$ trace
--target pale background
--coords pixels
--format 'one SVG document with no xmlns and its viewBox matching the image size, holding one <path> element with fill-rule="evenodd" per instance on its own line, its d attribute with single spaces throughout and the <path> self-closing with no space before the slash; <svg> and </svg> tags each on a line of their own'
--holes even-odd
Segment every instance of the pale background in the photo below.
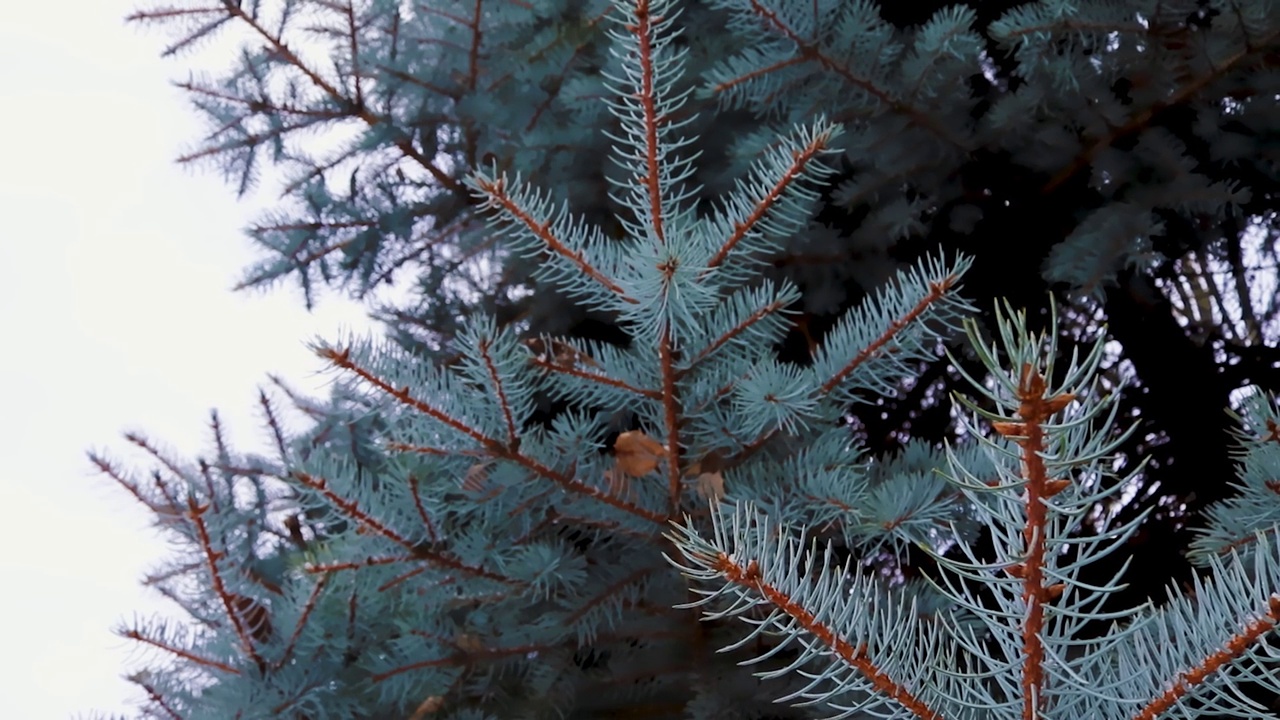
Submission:
<svg viewBox="0 0 1280 720">
<path fill-rule="evenodd" d="M 92 468 L 84 453 L 92 447 L 137 472 L 149 471 L 147 459 L 121 438 L 122 430 L 139 430 L 183 460 L 209 450 L 208 410 L 217 407 L 235 449 L 267 452 L 255 407 L 257 388 L 272 371 L 307 393 L 318 394 L 330 378 L 302 343 L 314 336 L 337 338 L 340 329 L 373 332 L 358 305 L 327 294 L 314 314 L 305 313 L 297 286 L 282 285 L 267 294 L 229 290 L 256 253 L 240 232 L 274 196 L 269 187 L 242 203 L 212 170 L 181 168 L 172 160 L 199 138 L 204 125 L 169 80 L 185 77 L 190 66 L 210 67 L 227 45 L 209 44 L 197 55 L 167 61 L 158 57 L 166 35 L 122 22 L 143 0 L 46 0 L 4 3 L 0 26 L 0 515 L 0 718 L 22 720 L 124 713 L 139 694 L 120 677 L 138 655 L 110 629 L 135 614 L 163 613 L 168 602 L 139 588 L 138 579 L 164 556 L 164 543 L 148 529 L 147 516 L 122 489 Z"/>
</svg>

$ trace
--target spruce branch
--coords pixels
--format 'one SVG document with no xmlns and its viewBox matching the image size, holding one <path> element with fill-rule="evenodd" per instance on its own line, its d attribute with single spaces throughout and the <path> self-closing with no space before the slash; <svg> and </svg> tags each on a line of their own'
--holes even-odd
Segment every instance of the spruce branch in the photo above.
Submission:
<svg viewBox="0 0 1280 720">
<path fill-rule="evenodd" d="M 211 658 L 202 657 L 191 651 L 169 643 L 162 639 L 148 636 L 144 631 L 137 628 L 127 628 L 119 631 L 121 636 L 161 650 L 180 658 L 191 661 L 198 666 L 210 668 L 233 675 L 238 675 L 241 671 L 227 663 Z"/>
<path fill-rule="evenodd" d="M 575 366 L 568 365 L 535 357 L 530 363 L 547 371 L 625 391 L 638 396 L 656 400 L 661 398 L 661 390 L 636 387 L 623 380 L 607 376 L 603 373 L 579 369 Z"/>
<path fill-rule="evenodd" d="M 925 265 L 907 275 L 900 292 L 887 290 L 843 319 L 832 332 L 815 358 L 815 365 L 823 374 L 822 393 L 830 393 L 839 387 L 866 363 L 878 361 L 901 367 L 910 359 L 920 357 L 924 349 L 917 344 L 921 326 L 935 322 L 947 329 L 971 307 L 957 293 L 959 279 L 971 262 L 963 258 L 949 269 L 938 259 L 929 259 Z M 836 366 L 837 357 L 829 348 L 844 347 L 855 342 L 859 349 L 845 363 Z"/>
<path fill-rule="evenodd" d="M 1161 114 L 1195 101 L 1216 82 L 1238 70 L 1248 61 L 1265 61 L 1266 53 L 1275 51 L 1280 42 L 1280 25 L 1257 38 L 1248 38 L 1241 49 L 1215 62 L 1208 62 L 1204 71 L 1198 74 L 1191 73 L 1180 79 L 1180 83 L 1163 97 L 1144 107 L 1138 107 L 1125 122 L 1110 129 L 1108 133 L 1095 139 L 1080 153 L 1048 180 L 1041 189 L 1042 194 L 1050 194 L 1094 163 L 1099 154 L 1119 141 L 1152 126 Z M 996 37 L 1004 42 L 1017 41 L 1016 31 L 1009 29 L 1007 38 L 997 30 Z M 1179 32 L 1184 35 L 1189 31 L 1184 29 Z M 1041 34 L 1051 34 L 1040 29 Z"/>
<path fill-rule="evenodd" d="M 187 497 L 188 515 L 196 531 L 199 545 L 205 557 L 207 570 L 217 597 L 222 604 L 226 614 L 240 639 L 243 649 L 250 659 L 261 669 L 264 665 L 264 661 L 260 656 L 254 641 L 240 614 L 236 599 L 229 591 L 223 579 L 223 575 L 218 565 L 218 560 L 226 555 L 225 551 L 215 550 L 203 517 L 209 506 L 199 506 L 194 497 Z"/>
<path fill-rule="evenodd" d="M 551 480 L 566 489 L 592 498 L 642 519 L 659 525 L 663 520 L 663 516 L 596 487 L 589 485 L 550 467 L 530 456 L 493 438 L 459 418 L 452 416 L 433 405 L 415 398 L 407 386 L 396 388 L 351 359 L 349 348 L 340 351 L 321 344 L 316 346 L 316 353 L 327 359 L 337 367 L 350 371 L 379 390 L 403 404 L 435 420 L 473 440 L 492 457 L 508 460 L 539 476 Z"/>
<path fill-rule="evenodd" d="M 302 61 L 285 43 L 282 38 L 270 32 L 255 18 L 251 16 L 241 7 L 228 4 L 227 8 L 231 16 L 246 24 L 254 32 L 267 42 L 277 56 L 304 75 L 315 87 L 319 89 L 340 107 L 345 107 L 350 115 L 359 119 L 372 129 L 384 124 L 384 120 L 376 116 L 364 103 L 359 90 L 359 81 L 356 80 L 357 97 L 349 98 Z M 394 143 L 406 157 L 411 158 L 427 171 L 441 186 L 454 192 L 462 192 L 462 187 L 458 182 L 435 165 L 431 158 L 426 158 L 414 147 L 409 139 L 400 137 Z M 352 7 L 348 4 L 347 11 Z"/>
<path fill-rule="evenodd" d="M 801 147 L 789 150 L 792 160 L 770 188 L 754 201 L 746 217 L 732 222 L 732 232 L 723 242 L 707 264 L 707 271 L 720 265 L 749 234 L 760 231 L 756 229 L 772 213 L 775 219 L 783 212 L 777 209 L 785 199 L 793 200 L 800 195 L 796 192 L 787 192 L 789 188 L 807 176 L 817 179 L 827 174 L 817 160 L 829 151 L 832 140 L 839 134 L 839 126 L 827 124 L 821 118 L 812 130 L 810 137 L 800 139 Z M 774 153 L 781 155 L 788 151 L 785 143 L 772 149 Z M 775 159 L 774 164 L 781 166 L 781 162 Z"/>
<path fill-rule="evenodd" d="M 758 82 L 770 75 L 792 67 L 814 64 L 822 71 L 838 77 L 845 85 L 846 92 L 852 89 L 866 94 L 882 106 L 902 116 L 956 148 L 966 148 L 966 141 L 937 120 L 929 111 L 899 98 L 874 75 L 882 68 L 872 66 L 868 72 L 854 66 L 840 56 L 843 51 L 836 46 L 827 47 L 832 41 L 828 36 L 829 21 L 822 19 L 816 11 L 807 13 L 803 20 L 798 17 L 787 17 L 772 4 L 755 0 L 745 2 L 723 2 L 719 4 L 735 8 L 738 15 L 758 21 L 750 24 L 759 29 L 754 34 L 776 40 L 781 39 L 791 46 L 791 57 L 733 72 L 731 63 L 714 74 L 708 90 L 711 94 L 725 95 L 745 84 Z M 874 15 L 873 5 L 855 2 L 845 11 L 852 15 L 859 15 L 868 36 L 888 35 L 889 27 Z"/>
<path fill-rule="evenodd" d="M 321 575 L 315 582 L 291 633 L 275 664 L 276 669 L 281 668 L 292 660 L 300 637 L 317 605 L 321 594 L 324 590 L 329 579 L 328 573 Z"/>
<path fill-rule="evenodd" d="M 638 302 L 624 291 L 615 281 L 600 270 L 587 258 L 585 250 L 572 250 L 562 238 L 574 231 L 572 227 L 565 224 L 563 211 L 552 216 L 546 202 L 536 193 L 512 193 L 508 191 L 508 181 L 505 175 L 493 178 L 483 173 L 476 173 L 471 180 L 482 202 L 482 209 L 503 214 L 538 238 L 542 246 L 552 253 L 565 259 L 580 273 L 628 303 Z M 513 182 L 517 187 L 522 186 L 518 175 Z"/>
<path fill-rule="evenodd" d="M 845 712 L 832 717 L 846 717 L 858 711 L 875 715 L 897 705 L 916 717 L 936 720 L 944 717 L 937 703 L 936 690 L 929 687 L 913 647 L 926 648 L 944 657 L 948 654 L 936 627 L 921 626 L 910 609 L 887 604 L 878 595 L 874 580 L 857 567 L 829 568 L 833 555 L 830 544 L 820 555 L 815 541 L 809 549 L 805 530 L 792 537 L 749 504 L 739 505 L 728 519 L 719 510 L 712 513 L 714 540 L 705 540 L 687 521 L 667 535 L 683 554 L 684 562 L 667 557 L 687 578 L 721 584 L 720 590 L 695 590 L 703 598 L 677 607 L 697 607 L 711 604 L 724 595 L 729 603 L 703 613 L 707 620 L 740 616 L 756 629 L 724 650 L 734 649 L 765 635 L 783 639 L 754 661 L 764 660 L 796 643 L 795 659 L 783 668 L 757 674 L 764 679 L 801 671 L 811 680 L 804 688 L 778 701 L 804 698 L 806 704 L 826 703 Z M 835 703 L 844 695 L 868 695 L 868 700 L 845 708 Z M 814 659 L 829 663 L 829 669 L 814 675 L 806 670 Z M 758 605 L 769 610 L 764 618 L 748 618 L 744 614 Z M 930 636 L 931 642 L 912 637 L 917 630 Z M 847 628 L 856 624 L 859 629 L 851 634 Z M 813 690 L 824 683 L 831 689 Z"/>
<path fill-rule="evenodd" d="M 1113 396 L 1098 393 L 1101 341 L 1084 357 L 1072 356 L 1069 368 L 1055 368 L 1057 333 L 1053 321 L 1043 337 L 1028 333 L 1023 314 L 998 312 L 996 339 L 988 343 L 973 320 L 965 323 L 970 342 L 993 381 L 968 377 L 982 401 L 958 398 L 976 417 L 965 425 L 976 435 L 982 417 L 993 435 L 979 438 L 994 463 L 995 475 L 966 464 L 953 450 L 949 478 L 992 537 L 995 558 L 980 558 L 971 540 L 957 531 L 948 540 L 958 552 L 921 546 L 937 560 L 940 574 L 929 581 L 954 604 L 940 627 L 919 625 L 893 614 L 914 600 L 903 592 L 880 595 L 860 568 L 834 567 L 831 543 L 821 553 L 804 526 L 795 531 L 772 521 L 751 502 L 736 502 L 727 519 L 724 507 L 713 509 L 713 536 L 705 540 L 688 517 L 669 534 L 683 559 L 667 558 L 689 578 L 714 585 L 688 606 L 704 606 L 707 620 L 738 616 L 756 628 L 729 650 L 764 634 L 783 639 L 762 658 L 789 644 L 799 645 L 799 655 L 787 668 L 758 674 L 763 678 L 800 671 L 813 680 L 804 690 L 782 697 L 823 704 L 843 717 L 858 712 L 889 716 L 1029 718 L 1061 713 L 1090 718 L 1155 718 L 1174 711 L 1192 714 L 1220 709 L 1260 716 L 1266 710 L 1238 692 L 1237 683 L 1248 682 L 1276 690 L 1274 631 L 1280 618 L 1280 563 L 1272 548 L 1279 538 L 1275 523 L 1257 533 L 1258 553 L 1208 556 L 1209 576 L 1184 594 L 1171 589 L 1166 605 L 1100 613 L 1100 598 L 1119 589 L 1116 579 L 1100 586 L 1079 580 L 1081 567 L 1121 548 L 1138 527 L 1140 516 L 1090 537 L 1076 536 L 1087 510 L 1125 485 L 1099 483 L 1124 435 L 1108 432 L 1116 420 Z M 1078 638 L 1085 621 L 1108 618 L 1128 620 L 1095 641 Z M 971 612 L 981 630 L 966 629 L 955 609 Z M 769 612 L 763 619 L 749 611 L 758 607 Z"/>
<path fill-rule="evenodd" d="M 91 451 L 86 454 L 90 462 L 102 473 L 111 478 L 157 517 L 176 516 L 181 512 L 176 506 L 170 503 L 161 504 L 147 494 L 142 485 L 114 466 L 107 459 Z"/>
<path fill-rule="evenodd" d="M 746 335 L 757 325 L 771 316 L 781 312 L 787 307 L 789 298 L 783 298 L 768 303 L 763 306 L 751 311 L 750 315 L 737 322 L 729 329 L 710 341 L 704 348 L 693 355 L 690 359 L 678 372 L 682 375 L 691 371 L 702 361 L 734 341 L 741 342 L 746 341 Z"/>
<path fill-rule="evenodd" d="M 134 674 L 127 679 L 142 688 L 147 694 L 150 699 L 173 720 L 183 720 L 183 716 L 178 713 L 166 700 L 160 691 L 150 682 L 144 674 Z"/>
</svg>

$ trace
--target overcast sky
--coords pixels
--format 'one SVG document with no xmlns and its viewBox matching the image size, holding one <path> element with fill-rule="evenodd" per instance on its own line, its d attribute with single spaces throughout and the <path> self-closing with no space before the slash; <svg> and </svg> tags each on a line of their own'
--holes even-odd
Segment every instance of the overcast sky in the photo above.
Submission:
<svg viewBox="0 0 1280 720">
<path fill-rule="evenodd" d="M 93 447 L 139 473 L 151 466 L 121 438 L 122 430 L 139 430 L 184 460 L 209 449 L 208 410 L 217 407 L 236 449 L 266 452 L 255 408 L 257 388 L 271 371 L 314 395 L 330 380 L 302 343 L 315 335 L 336 338 L 341 330 L 371 328 L 358 305 L 326 295 L 315 313 L 306 314 L 297 288 L 283 284 L 267 294 L 229 290 L 257 254 L 241 232 L 273 194 L 241 202 L 213 171 L 178 167 L 172 159 L 199 138 L 203 124 L 170 82 L 220 49 L 212 45 L 199 56 L 167 60 L 157 57 L 166 37 L 159 31 L 124 25 L 123 18 L 139 4 L 133 0 L 65 0 L 7 4 L 0 25 L 0 310 L 3 391 L 0 413 L 0 637 L 0 704 L 4 718 L 33 720 L 125 711 L 137 693 L 120 677 L 139 655 L 110 629 L 123 619 L 163 611 L 166 603 L 139 588 L 138 580 L 164 556 L 165 546 L 148 528 L 148 516 L 120 489 L 90 466 L 84 451 Z"/>
</svg>

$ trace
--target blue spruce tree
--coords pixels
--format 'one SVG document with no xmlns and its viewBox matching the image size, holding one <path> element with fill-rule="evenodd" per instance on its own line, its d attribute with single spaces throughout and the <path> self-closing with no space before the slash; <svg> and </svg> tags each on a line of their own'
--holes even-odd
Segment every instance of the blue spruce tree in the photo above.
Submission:
<svg viewBox="0 0 1280 720">
<path fill-rule="evenodd" d="M 226 26 L 251 31 L 238 67 L 225 78 L 184 82 L 216 129 L 190 159 L 213 158 L 247 190 L 263 156 L 290 169 L 284 206 L 252 231 L 271 256 L 244 278 L 249 287 L 293 275 L 309 297 L 318 280 L 365 294 L 400 272 L 416 272 L 417 305 L 377 309 L 394 341 L 316 340 L 314 347 L 342 378 L 326 406 L 279 387 L 315 426 L 292 436 L 267 393 L 260 399 L 276 457 L 240 456 L 226 447 L 215 415 L 216 456 L 186 464 L 131 435 L 162 467 L 142 482 L 96 454 L 93 461 L 154 511 L 181 550 L 149 583 L 189 613 L 190 624 L 139 623 L 121 633 L 156 652 L 156 664 L 131 677 L 147 693 L 144 715 L 169 718 L 850 717 L 1152 717 L 1266 714 L 1248 694 L 1274 688 L 1274 623 L 1280 619 L 1280 566 L 1275 549 L 1276 404 L 1260 392 L 1239 405 L 1241 482 L 1209 509 L 1190 556 L 1202 571 L 1166 597 L 1126 604 L 1118 577 L 1148 516 L 1124 498 L 1150 471 L 1136 460 L 1121 370 L 1090 318 L 1143 291 L 1168 227 L 1253 216 L 1274 179 L 1277 14 L 1268 3 L 1014 3 L 998 12 L 946 6 L 904 32 L 872 2 L 555 3 L 225 2 L 141 12 L 134 18 L 180 24 L 175 52 Z M 921 405 L 908 424 L 945 416 L 945 443 L 899 431 L 889 454 L 870 428 L 895 395 Z M 1067 300 L 1063 313 L 974 312 L 960 281 L 984 309 L 995 294 L 1035 306 L 1053 289 Z M 1230 314 L 1259 337 L 1274 331 L 1246 291 Z M 1176 111 L 1192 104 L 1211 149 L 1185 147 Z M 307 131 L 355 129 L 339 150 L 319 153 Z M 296 28 L 333 47 L 329 64 L 315 65 Z M 1239 342 L 1235 351 L 1262 381 L 1267 360 Z M 974 176 L 972 158 L 1025 174 Z M 952 411 L 938 389 L 970 385 Z M 940 386 L 921 375 L 938 366 L 952 379 Z M 1065 190 L 1090 199 L 1055 209 Z"/>
</svg>

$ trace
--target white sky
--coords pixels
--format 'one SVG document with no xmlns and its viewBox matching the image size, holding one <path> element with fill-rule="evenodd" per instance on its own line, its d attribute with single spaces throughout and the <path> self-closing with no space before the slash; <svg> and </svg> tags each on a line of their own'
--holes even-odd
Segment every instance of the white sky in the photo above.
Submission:
<svg viewBox="0 0 1280 720">
<path fill-rule="evenodd" d="M 161 60 L 162 31 L 125 25 L 122 18 L 140 3 L 133 0 L 48 0 L 6 4 L 0 24 L 0 398 L 0 513 L 0 716 L 25 720 L 125 712 L 138 693 L 120 677 L 138 656 L 130 644 L 109 632 L 121 619 L 163 611 L 167 602 L 141 589 L 137 581 L 166 554 L 140 506 L 86 461 L 85 449 L 101 450 L 125 467 L 142 473 L 152 466 L 121 437 L 122 430 L 138 430 L 185 460 L 209 449 L 208 410 L 218 408 L 236 450 L 266 450 L 255 409 L 257 388 L 271 371 L 313 395 L 330 379 L 302 343 L 315 335 L 336 338 L 340 329 L 370 327 L 358 306 L 326 295 L 314 315 L 305 314 L 297 287 L 283 284 L 269 293 L 233 293 L 230 288 L 257 254 L 241 232 L 272 194 L 241 203 L 213 171 L 179 168 L 172 159 L 197 140 L 204 126 L 171 81 L 205 60 L 198 57 Z"/>
</svg>

